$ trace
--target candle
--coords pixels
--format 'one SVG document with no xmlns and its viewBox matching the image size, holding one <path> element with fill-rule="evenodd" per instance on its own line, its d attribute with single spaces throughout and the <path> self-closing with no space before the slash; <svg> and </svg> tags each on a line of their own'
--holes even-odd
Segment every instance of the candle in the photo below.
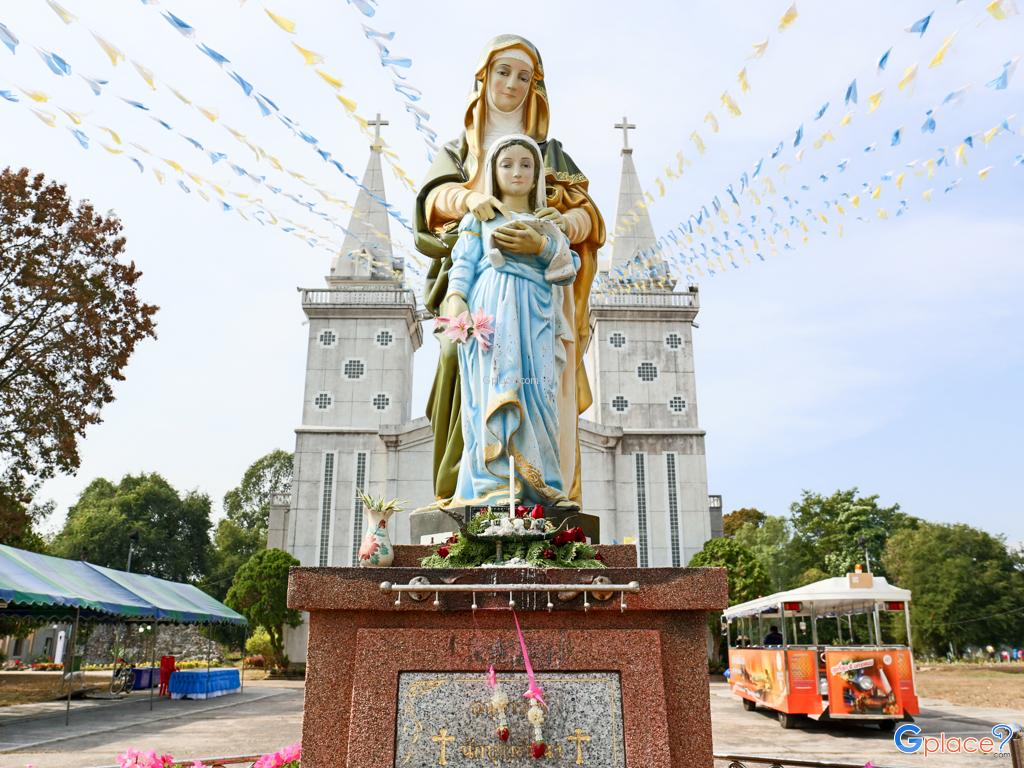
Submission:
<svg viewBox="0 0 1024 768">
<path fill-rule="evenodd" d="M 515 503 L 514 486 L 515 464 L 514 457 L 510 455 L 509 458 L 510 476 L 509 483 L 509 517 L 511 518 L 515 516 Z"/>
</svg>

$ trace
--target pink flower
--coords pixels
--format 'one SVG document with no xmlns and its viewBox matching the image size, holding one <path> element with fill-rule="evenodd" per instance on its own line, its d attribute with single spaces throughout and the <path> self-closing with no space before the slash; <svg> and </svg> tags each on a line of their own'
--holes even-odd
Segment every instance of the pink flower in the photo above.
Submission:
<svg viewBox="0 0 1024 768">
<path fill-rule="evenodd" d="M 447 337 L 459 343 L 463 343 L 467 341 L 470 328 L 470 320 L 468 311 L 465 311 L 457 317 L 450 319 L 448 326 L 444 332 Z"/>
<path fill-rule="evenodd" d="M 445 329 L 450 322 L 451 322 L 451 318 L 444 316 L 437 316 L 434 320 L 434 331 L 437 332 Z"/>
<path fill-rule="evenodd" d="M 374 536 L 369 535 L 364 538 L 359 551 L 359 560 L 368 560 L 376 553 L 379 548 L 379 544 Z"/>
<path fill-rule="evenodd" d="M 491 342 L 494 332 L 494 317 L 486 314 L 482 308 L 476 310 L 473 314 L 472 319 L 474 336 L 477 337 L 482 348 L 485 352 L 491 348 Z"/>
</svg>

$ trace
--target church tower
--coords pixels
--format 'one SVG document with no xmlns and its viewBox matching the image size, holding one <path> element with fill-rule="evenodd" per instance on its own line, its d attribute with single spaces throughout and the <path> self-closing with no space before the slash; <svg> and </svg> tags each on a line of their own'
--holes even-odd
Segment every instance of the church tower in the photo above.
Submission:
<svg viewBox="0 0 1024 768">
<path fill-rule="evenodd" d="M 597 431 L 616 438 L 614 466 L 615 487 L 589 496 L 584 485 L 584 507 L 589 507 L 588 499 L 614 493 L 614 506 L 602 515 L 615 517 L 612 527 L 616 539 L 635 538 L 641 566 L 684 566 L 713 534 L 708 501 L 704 432 L 699 426 L 696 398 L 692 330 L 700 305 L 696 285 L 677 292 L 669 268 L 657 254 L 654 232 L 628 143 L 628 131 L 636 127 L 625 119 L 615 127 L 623 130 L 622 170 L 611 266 L 591 295 L 591 343 L 587 353 L 594 391 L 593 417 Z"/>
<path fill-rule="evenodd" d="M 342 250 L 332 259 L 325 287 L 300 289 L 302 308 L 308 320 L 307 359 L 301 425 L 297 427 L 291 504 L 272 519 L 269 545 L 286 549 L 305 566 L 353 566 L 365 526 L 358 490 L 383 495 L 389 470 L 380 433 L 411 421 L 413 355 L 423 341 L 413 292 L 403 286 L 403 262 L 393 255 L 381 166 L 380 127 L 387 124 L 378 117 L 368 123 L 376 129 L 362 188 L 357 197 Z"/>
</svg>

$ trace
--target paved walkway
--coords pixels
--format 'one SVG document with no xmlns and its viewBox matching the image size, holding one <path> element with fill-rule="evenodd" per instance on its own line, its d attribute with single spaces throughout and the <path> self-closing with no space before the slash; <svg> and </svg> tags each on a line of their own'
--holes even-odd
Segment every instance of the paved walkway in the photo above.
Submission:
<svg viewBox="0 0 1024 768">
<path fill-rule="evenodd" d="M 130 747 L 168 753 L 179 759 L 265 753 L 300 740 L 303 694 L 302 681 L 246 681 L 244 693 L 202 701 L 156 699 L 151 713 L 148 692 L 139 692 L 119 700 L 94 700 L 72 701 L 70 725 L 65 727 L 63 702 L 14 706 L 0 709 L 0 767 L 21 768 L 29 764 L 39 768 L 80 768 L 115 765 L 117 755 Z"/>
</svg>

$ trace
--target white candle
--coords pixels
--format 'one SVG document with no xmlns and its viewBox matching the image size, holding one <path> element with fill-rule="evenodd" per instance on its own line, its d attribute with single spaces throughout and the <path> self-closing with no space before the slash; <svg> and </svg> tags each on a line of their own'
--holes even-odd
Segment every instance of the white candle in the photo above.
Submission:
<svg viewBox="0 0 1024 768">
<path fill-rule="evenodd" d="M 511 454 L 509 457 L 510 476 L 509 483 L 509 517 L 511 518 L 515 517 L 515 513 L 514 506 L 515 502 L 514 491 L 514 486 L 515 464 L 514 458 Z"/>
</svg>

